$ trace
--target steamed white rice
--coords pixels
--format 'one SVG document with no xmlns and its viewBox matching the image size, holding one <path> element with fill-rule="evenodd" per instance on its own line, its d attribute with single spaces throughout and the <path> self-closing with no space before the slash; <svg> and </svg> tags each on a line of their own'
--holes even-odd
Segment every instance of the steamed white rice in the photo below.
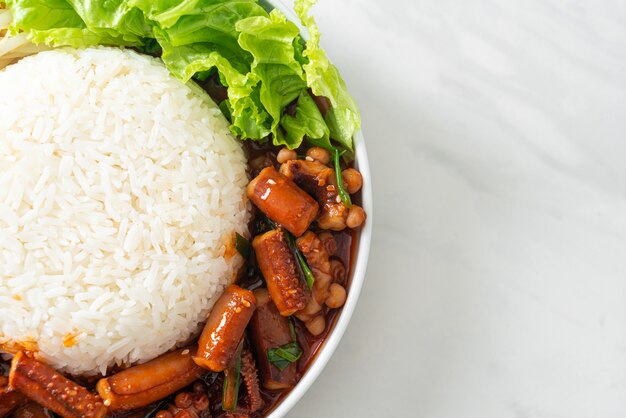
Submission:
<svg viewBox="0 0 626 418">
<path fill-rule="evenodd" d="M 126 50 L 109 48 L 46 51 L 27 58 L 0 71 L 0 349 L 10 353 L 22 348 L 36 348 L 41 357 L 55 367 L 74 374 L 104 373 L 109 366 L 148 361 L 194 335 L 224 285 L 233 280 L 242 261 L 233 249 L 234 232 L 245 235 L 249 218 L 244 191 L 247 182 L 245 157 L 240 145 L 228 132 L 228 123 L 207 96 L 194 85 L 185 85 L 171 77 L 160 61 Z"/>
</svg>

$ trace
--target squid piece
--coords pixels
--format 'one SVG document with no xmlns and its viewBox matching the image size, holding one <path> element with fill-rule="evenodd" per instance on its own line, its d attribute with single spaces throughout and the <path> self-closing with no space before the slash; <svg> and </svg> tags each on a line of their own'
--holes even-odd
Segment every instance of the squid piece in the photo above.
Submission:
<svg viewBox="0 0 626 418">
<path fill-rule="evenodd" d="M 256 206 L 271 219 L 279 224 L 296 236 L 302 235 L 317 216 L 319 208 L 318 203 L 292 181 L 280 173 L 276 171 L 274 167 L 266 167 L 249 184 L 247 188 L 247 195 Z"/>
<path fill-rule="evenodd" d="M 315 297 L 310 297 L 307 301 L 307 303 L 303 309 L 295 313 L 294 316 L 306 324 L 310 322 L 322 312 L 323 306 L 322 304 L 318 303 Z"/>
<path fill-rule="evenodd" d="M 296 363 L 291 363 L 282 371 L 270 363 L 267 354 L 269 349 L 282 346 L 291 342 L 292 338 L 288 319 L 282 316 L 270 298 L 267 289 L 256 289 L 254 293 L 258 302 L 257 309 L 250 322 L 249 334 L 256 356 L 259 369 L 261 382 L 264 388 L 271 390 L 282 390 L 292 387 L 297 381 L 297 370 Z"/>
<path fill-rule="evenodd" d="M 208 370 L 218 372 L 224 371 L 230 364 L 236 352 L 248 323 L 256 307 L 256 299 L 252 292 L 235 285 L 229 285 L 212 308 L 198 343 L 198 351 L 192 360 L 198 365 Z"/>
<path fill-rule="evenodd" d="M 340 275 L 345 274 L 345 269 L 339 261 L 330 259 L 331 252 L 328 250 L 336 251 L 336 241 L 324 233 L 319 236 L 309 230 L 304 235 L 296 240 L 296 245 L 305 258 L 315 278 L 312 295 L 305 308 L 294 315 L 304 322 L 307 328 L 313 335 L 317 335 L 325 330 L 325 323 L 322 315 L 320 318 L 324 303 L 330 308 L 339 308 L 345 301 L 345 288 L 335 283 Z M 343 289 L 343 300 L 340 294 Z"/>
<path fill-rule="evenodd" d="M 312 291 L 314 297 L 318 304 L 323 304 L 328 296 L 329 287 L 332 282 L 333 278 L 329 253 L 324 245 L 317 235 L 311 231 L 307 231 L 305 234 L 296 240 L 296 245 L 306 259 L 307 263 L 312 271 L 315 278 L 315 282 Z"/>
<path fill-rule="evenodd" d="M 154 415 L 155 418 L 172 418 L 176 417 L 183 418 L 210 418 L 211 416 L 209 409 L 209 399 L 205 388 L 197 392 L 194 387 L 194 392 L 183 391 L 178 393 L 175 397 L 173 401 Z M 145 412 L 138 418 L 145 418 L 147 416 Z M 203 383 L 196 382 L 201 385 Z"/>
<path fill-rule="evenodd" d="M 296 261 L 287 241 L 288 240 L 280 227 L 257 236 L 252 242 L 258 265 L 266 282 L 270 297 L 282 316 L 288 316 L 304 308 L 307 302 L 307 296 L 304 289 L 304 284 L 300 279 L 296 265 Z"/>
<path fill-rule="evenodd" d="M 24 405 L 28 400 L 25 396 L 18 391 L 13 390 L 9 390 L 8 387 L 2 387 L 3 385 L 0 387 L 0 418 L 7 416 L 16 409 L 22 405 Z"/>
<path fill-rule="evenodd" d="M 193 347 L 176 350 L 166 354 L 146 363 L 129 368 L 106 378 L 100 379 L 95 388 L 111 410 L 130 410 L 142 407 L 159 400 L 190 384 L 207 372 L 203 369 L 196 365 L 192 359 Z"/>
<path fill-rule="evenodd" d="M 264 404 L 260 391 L 257 370 L 253 356 L 249 350 L 245 349 L 242 353 L 241 364 L 241 376 L 246 389 L 246 394 L 247 392 L 251 412 L 255 412 L 261 409 Z"/>
<path fill-rule="evenodd" d="M 338 249 L 337 242 L 333 234 L 329 231 L 323 231 L 318 234 L 318 237 L 322 243 L 322 244 L 327 252 L 331 256 L 335 255 Z"/>
<path fill-rule="evenodd" d="M 333 169 L 317 161 L 297 160 L 291 160 L 281 165 L 280 172 L 292 180 L 299 186 L 308 193 L 314 196 L 321 208 L 320 215 L 318 219 L 318 225 L 323 229 L 339 231 L 346 228 L 346 221 L 350 210 L 345 206 L 339 197 L 338 190 L 336 186 L 335 173 Z"/>
<path fill-rule="evenodd" d="M 9 378 L 9 386 L 25 394 L 31 399 L 41 405 L 67 418 L 97 418 L 104 417 L 107 411 L 107 407 L 100 396 L 92 393 L 85 388 L 68 379 L 50 367 L 28 356 L 23 352 L 18 352 L 12 360 Z"/>
<path fill-rule="evenodd" d="M 350 208 L 346 207 L 339 196 L 334 169 L 323 164 L 318 161 L 298 160 L 291 160 L 281 164 L 280 173 L 291 179 L 306 192 L 315 197 L 320 207 L 320 215 L 317 221 L 320 228 L 328 230 L 341 231 L 347 227 L 354 228 L 360 227 L 365 219 L 365 214 L 360 206 L 354 205 Z"/>
</svg>

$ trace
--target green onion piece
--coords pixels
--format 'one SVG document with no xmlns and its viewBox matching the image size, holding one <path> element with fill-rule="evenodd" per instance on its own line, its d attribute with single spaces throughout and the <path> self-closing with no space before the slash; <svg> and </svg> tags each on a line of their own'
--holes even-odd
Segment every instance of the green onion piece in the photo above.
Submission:
<svg viewBox="0 0 626 418">
<path fill-rule="evenodd" d="M 269 230 L 277 229 L 279 226 L 278 224 L 269 218 L 265 216 L 265 220 L 266 228 Z"/>
<path fill-rule="evenodd" d="M 269 362 L 282 371 L 292 363 L 296 362 L 302 355 L 303 353 L 302 349 L 299 346 L 296 341 L 293 341 L 277 348 L 271 348 L 267 350 L 267 354 Z"/>
<path fill-rule="evenodd" d="M 297 339 L 294 321 L 292 317 L 288 317 L 288 321 L 290 329 L 291 336 L 293 341 L 295 342 Z"/>
<path fill-rule="evenodd" d="M 226 118 L 229 122 L 232 122 L 232 108 L 231 108 L 229 100 L 223 100 L 218 105 L 220 109 Z"/>
<path fill-rule="evenodd" d="M 243 258 L 247 260 L 250 257 L 251 253 L 251 245 L 249 241 L 238 233 L 236 233 L 236 237 L 235 244 L 237 250 Z"/>
<path fill-rule="evenodd" d="M 336 180 L 338 191 L 340 198 L 344 204 L 347 208 L 351 208 L 352 204 L 349 194 L 345 188 L 343 183 L 343 179 L 341 174 L 340 161 L 340 153 L 338 149 L 334 147 L 334 161 Z"/>
<path fill-rule="evenodd" d="M 304 257 L 296 247 L 295 251 L 296 257 L 299 263 L 305 277 L 308 288 L 312 289 L 315 280 L 314 276 L 307 263 Z"/>
<path fill-rule="evenodd" d="M 305 258 L 297 247 L 295 242 L 295 238 L 287 231 L 284 231 L 288 239 L 291 248 L 294 253 L 302 271 L 304 275 L 308 288 L 312 289 L 315 279 L 313 274 Z"/>
<path fill-rule="evenodd" d="M 240 371 L 241 373 L 241 347 L 236 354 L 235 366 L 225 369 L 224 372 L 223 394 L 222 399 L 222 409 L 225 411 L 235 411 L 237 407 L 239 391 L 241 380 Z"/>
</svg>

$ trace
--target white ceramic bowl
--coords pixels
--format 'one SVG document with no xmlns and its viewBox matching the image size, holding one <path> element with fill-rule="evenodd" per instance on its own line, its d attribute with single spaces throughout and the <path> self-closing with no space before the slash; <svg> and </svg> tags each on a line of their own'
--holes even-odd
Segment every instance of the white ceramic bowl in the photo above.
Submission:
<svg viewBox="0 0 626 418">
<path fill-rule="evenodd" d="M 338 316 L 332 329 L 318 351 L 314 359 L 300 381 L 269 415 L 269 418 L 283 418 L 287 413 L 299 400 L 310 387 L 326 365 L 339 343 L 347 327 L 357 303 L 366 272 L 372 232 L 373 206 L 370 170 L 363 134 L 359 132 L 355 135 L 356 167 L 361 173 L 363 177 L 362 200 L 362 205 L 367 215 L 367 220 L 357 239 L 356 246 L 356 259 L 352 260 L 353 264 L 351 271 L 351 276 L 348 281 L 349 285 L 346 302 Z M 287 17 L 302 29 L 293 10 L 281 0 L 261 0 L 262 3 L 270 4 L 284 12 Z M 303 37 L 307 39 L 307 35 L 303 30 Z"/>
<path fill-rule="evenodd" d="M 367 215 L 367 219 L 357 239 L 355 258 L 351 272 L 351 276 L 348 281 L 349 285 L 346 302 L 337 318 L 333 327 L 306 372 L 298 383 L 270 414 L 269 418 L 283 418 L 287 413 L 300 399 L 323 370 L 339 343 L 347 327 L 356 306 L 365 276 L 369 254 L 372 233 L 373 205 L 370 170 L 365 143 L 362 132 L 359 131 L 355 136 L 356 166 L 363 176 L 362 205 Z M 283 12 L 292 21 L 298 24 L 298 20 L 292 9 L 280 0 L 268 0 L 267 2 Z M 306 38 L 306 33 L 302 36 Z"/>
</svg>

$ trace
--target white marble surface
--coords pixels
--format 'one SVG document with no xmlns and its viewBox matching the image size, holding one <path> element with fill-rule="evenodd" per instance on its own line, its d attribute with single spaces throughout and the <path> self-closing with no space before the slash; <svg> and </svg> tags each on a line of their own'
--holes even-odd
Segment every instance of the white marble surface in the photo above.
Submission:
<svg viewBox="0 0 626 418">
<path fill-rule="evenodd" d="M 617 418 L 626 416 L 626 3 L 622 0 L 493 0 L 321 0 L 316 10 L 327 50 L 344 75 L 361 108 L 373 172 L 375 200 L 374 243 L 364 290 L 351 324 L 333 359 L 289 417 L 561 418 Z"/>
</svg>

